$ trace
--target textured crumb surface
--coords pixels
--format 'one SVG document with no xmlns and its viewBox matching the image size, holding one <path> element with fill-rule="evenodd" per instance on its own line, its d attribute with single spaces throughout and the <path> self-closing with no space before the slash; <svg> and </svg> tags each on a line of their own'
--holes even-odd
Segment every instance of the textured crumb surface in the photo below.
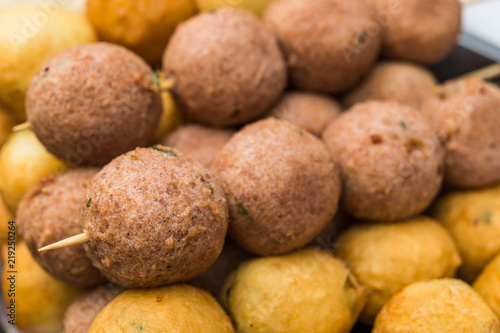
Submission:
<svg viewBox="0 0 500 333">
<path fill-rule="evenodd" d="M 110 283 L 83 293 L 73 300 L 66 311 L 63 320 L 63 327 L 61 333 L 87 333 L 88 330 L 92 322 L 102 309 L 122 291 L 122 288 Z"/>
<path fill-rule="evenodd" d="M 293 91 L 285 94 L 270 113 L 270 116 L 293 123 L 304 128 L 319 137 L 329 123 L 335 119 L 340 113 L 342 109 L 341 105 L 334 99 L 331 96 L 301 91 Z"/>
<path fill-rule="evenodd" d="M 239 245 L 251 252 L 261 255 L 284 253 L 305 245 L 311 241 L 326 225 L 333 217 L 337 209 L 337 204 L 341 189 L 338 169 L 330 157 L 324 144 L 312 134 L 290 123 L 272 118 L 268 118 L 246 126 L 231 139 L 215 156 L 210 167 L 223 188 L 228 200 L 231 219 L 229 234 Z"/>
<path fill-rule="evenodd" d="M 208 127 L 196 124 L 186 124 L 178 127 L 162 139 L 160 143 L 166 146 L 172 147 L 179 150 L 185 154 L 190 156 L 195 160 L 202 164 L 204 167 L 208 167 L 212 161 L 213 157 L 232 136 L 236 132 L 233 130 Z"/>
<path fill-rule="evenodd" d="M 67 283 L 77 287 L 91 287 L 104 282 L 104 278 L 87 257 L 83 245 L 74 246 L 50 251 L 38 252 L 39 248 L 81 233 L 78 219 L 80 206 L 85 188 L 93 176 L 97 173 L 99 169 L 89 168 L 77 168 L 58 175 L 48 175 L 44 177 L 25 195 L 18 208 L 16 221 L 28 247 L 35 260 L 47 271 L 55 277 Z"/>
<path fill-rule="evenodd" d="M 285 54 L 290 75 L 292 85 L 301 89 L 332 93 L 342 92 L 354 85 L 356 81 L 370 69 L 378 57 L 380 49 L 382 34 L 378 31 L 369 30 L 375 21 L 371 14 L 371 10 L 363 0 L 344 1 L 340 0 L 278 0 L 272 2 L 268 7 L 264 15 L 264 21 L 278 37 Z"/>
<path fill-rule="evenodd" d="M 145 145 L 153 135 L 161 112 L 161 100 L 157 88 L 151 80 L 152 70 L 141 58 L 124 48 L 116 45 L 101 42 L 75 47 L 64 51 L 49 59 L 38 71 L 31 82 L 27 92 L 26 107 L 27 116 L 33 130 L 49 152 L 73 165 L 87 164 L 102 165 L 119 155 L 139 146 Z"/>
<path fill-rule="evenodd" d="M 373 102 L 359 103 L 344 113 L 331 123 L 323 134 L 323 139 L 332 155 L 339 165 L 343 182 L 343 193 L 341 203 L 346 212 L 358 218 L 374 220 L 392 220 L 406 218 L 419 214 L 431 204 L 441 188 L 443 177 L 444 150 L 434 130 L 421 113 L 415 109 L 392 102 Z"/>
<path fill-rule="evenodd" d="M 175 85 L 172 92 L 182 112 L 191 120 L 215 126 L 225 126 L 242 124 L 257 118 L 268 110 L 280 97 L 287 83 L 286 66 L 275 36 L 265 28 L 262 22 L 251 13 L 241 9 L 231 8 L 223 8 L 200 14 L 180 24 L 170 41 L 163 56 L 163 66 L 166 77 L 175 80 Z"/>
<path fill-rule="evenodd" d="M 80 211 L 80 221 L 82 229 L 89 237 L 89 243 L 85 245 L 88 255 L 94 264 L 108 280 L 126 287 L 153 287 L 191 279 L 203 272 L 216 260 L 222 249 L 228 224 L 227 204 L 222 190 L 216 183 L 212 174 L 196 162 L 174 149 L 162 146 L 154 146 L 150 148 L 139 148 L 115 159 L 101 170 L 92 180 L 86 190 Z"/>
</svg>

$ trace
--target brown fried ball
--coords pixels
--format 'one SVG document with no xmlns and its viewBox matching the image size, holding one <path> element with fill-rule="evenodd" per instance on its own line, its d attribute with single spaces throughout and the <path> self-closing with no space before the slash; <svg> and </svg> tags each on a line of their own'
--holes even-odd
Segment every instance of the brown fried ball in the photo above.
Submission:
<svg viewBox="0 0 500 333">
<path fill-rule="evenodd" d="M 382 48 L 383 55 L 389 58 L 406 60 L 418 63 L 427 64 L 438 62 L 447 56 L 455 46 L 461 27 L 461 6 L 459 0 L 368 0 L 368 2 L 376 11 L 376 21 L 384 28 Z"/>
<path fill-rule="evenodd" d="M 230 273 L 237 268 L 240 263 L 255 256 L 245 251 L 230 240 L 226 240 L 224 247 L 220 255 L 214 264 L 208 268 L 205 272 L 188 282 L 195 286 L 209 291 L 213 296 L 217 297 L 225 280 Z"/>
<path fill-rule="evenodd" d="M 401 333 L 428 332 L 451 333 L 463 332 L 474 333 L 500 333 L 500 321 L 484 301 L 479 294 L 463 281 L 454 279 L 439 279 L 416 282 L 406 287 L 394 295 L 384 307 L 377 317 L 373 328 L 372 333 L 381 333 L 396 332 Z"/>
<path fill-rule="evenodd" d="M 381 43 L 381 28 L 376 25 L 368 5 L 362 0 L 343 1 L 339 0 L 276 0 L 269 5 L 264 15 L 264 21 L 278 37 L 286 57 L 292 84 L 298 88 L 329 93 L 338 93 L 350 88 L 363 75 L 371 68 L 379 54 Z"/>
<path fill-rule="evenodd" d="M 494 85 L 481 81 L 476 78 L 467 78 L 448 82 L 444 85 L 439 93 L 425 104 L 423 110 L 435 126 L 444 144 L 446 151 L 445 176 L 445 182 L 453 186 L 470 188 L 491 185 L 500 181 L 500 118 L 498 114 L 498 107 L 500 103 L 500 89 Z"/>
<path fill-rule="evenodd" d="M 433 95 L 434 89 L 437 84 L 437 80 L 433 74 L 426 68 L 408 62 L 400 61 L 384 61 L 377 64 L 368 76 L 361 81 L 360 83 L 345 95 L 342 101 L 346 107 L 352 107 L 354 104 L 371 100 L 391 100 L 420 109 L 425 101 Z"/>
<path fill-rule="evenodd" d="M 67 309 L 63 321 L 63 327 L 61 333 L 86 333 L 94 319 L 104 307 L 118 295 L 122 291 L 121 287 L 109 283 L 109 284 L 101 286 L 89 291 L 85 292 L 74 299 Z"/>
<path fill-rule="evenodd" d="M 285 120 L 300 126 L 309 131 L 316 136 L 320 136 L 323 131 L 329 123 L 335 119 L 340 113 L 342 109 L 341 105 L 334 99 L 326 95 L 297 91 L 286 93 L 275 107 L 271 110 L 270 115 L 278 119 Z"/>
<path fill-rule="evenodd" d="M 178 127 L 163 138 L 160 142 L 163 145 L 175 148 L 190 156 L 195 160 L 202 164 L 204 167 L 208 167 L 212 161 L 213 157 L 232 136 L 235 132 L 234 130 L 226 129 L 214 128 L 196 124 L 186 124 Z"/>
<path fill-rule="evenodd" d="M 407 285 L 417 281 L 440 278 L 453 277 L 461 261 L 457 248 L 451 236 L 445 228 L 437 222 L 423 216 L 399 222 L 358 224 L 351 227 L 341 234 L 332 246 L 335 254 L 347 264 L 362 285 L 367 289 L 367 303 L 360 316 L 360 321 L 372 325 L 377 314 L 392 295 Z"/>
<path fill-rule="evenodd" d="M 28 247 L 34 259 L 48 272 L 55 277 L 69 284 L 79 287 L 92 287 L 104 282 L 104 278 L 87 257 L 82 245 L 68 247 L 54 251 L 38 252 L 39 248 L 80 233 L 79 220 L 79 211 L 84 191 L 93 176 L 97 173 L 99 169 L 89 168 L 77 168 L 58 175 L 50 174 L 41 179 L 23 198 L 17 211 L 17 223 Z"/>
<path fill-rule="evenodd" d="M 227 203 L 222 190 L 211 174 L 197 162 L 187 157 L 177 150 L 161 146 L 154 146 L 150 148 L 140 148 L 118 157 L 108 164 L 92 179 L 85 192 L 85 199 L 80 209 L 80 224 L 83 231 L 90 239 L 85 246 L 88 255 L 92 262 L 108 280 L 128 288 L 143 287 L 153 287 L 191 279 L 205 271 L 218 257 L 222 249 L 228 225 Z"/>
<path fill-rule="evenodd" d="M 441 188 L 443 177 L 444 150 L 433 129 L 421 113 L 415 109 L 392 102 L 382 102 L 374 101 L 358 104 L 340 116 L 330 124 L 323 134 L 323 139 L 334 159 L 339 163 L 343 184 L 343 193 L 341 204 L 345 211 L 357 218 L 372 220 L 393 220 L 407 218 L 418 214 L 429 206 Z"/>
<path fill-rule="evenodd" d="M 161 112 L 161 101 L 158 89 L 152 82 L 152 70 L 140 57 L 120 46 L 107 43 L 94 43 L 68 49 L 49 59 L 40 69 L 31 82 L 27 92 L 26 103 L 27 118 L 33 130 L 49 152 L 73 165 L 103 165 L 115 157 L 139 146 L 145 145 L 153 135 Z"/>
<path fill-rule="evenodd" d="M 229 234 L 235 242 L 250 252 L 262 255 L 285 253 L 307 244 L 320 232 L 333 217 L 337 209 L 337 204 L 341 189 L 338 169 L 331 159 L 324 144 L 312 134 L 290 123 L 272 118 L 268 118 L 246 126 L 233 136 L 230 140 L 215 156 L 211 165 L 211 169 L 224 189 L 228 201 L 231 220 Z"/>
<path fill-rule="evenodd" d="M 270 108 L 278 99 L 286 86 L 287 80 L 286 66 L 275 36 L 267 30 L 257 17 L 245 10 L 234 8 L 223 8 L 200 14 L 179 25 L 166 48 L 163 58 L 163 66 L 166 77 L 175 80 L 175 85 L 172 92 L 181 110 L 191 120 L 215 126 L 224 126 L 241 124 L 257 118 Z"/>
</svg>

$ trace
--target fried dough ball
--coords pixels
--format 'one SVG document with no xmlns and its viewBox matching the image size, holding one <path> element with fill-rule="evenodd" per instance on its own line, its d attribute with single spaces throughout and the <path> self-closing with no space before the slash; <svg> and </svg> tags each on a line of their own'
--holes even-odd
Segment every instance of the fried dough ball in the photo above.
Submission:
<svg viewBox="0 0 500 333">
<path fill-rule="evenodd" d="M 241 264 L 226 280 L 218 299 L 234 320 L 237 332 L 295 333 L 312 332 L 323 333 L 349 332 L 356 320 L 365 302 L 365 291 L 341 260 L 335 258 L 326 250 L 312 247 L 286 255 L 249 260 Z"/>
<path fill-rule="evenodd" d="M 471 191 L 459 191 L 451 192 L 439 198 L 430 211 L 431 216 L 442 223 L 449 231 L 456 243 L 463 261 L 463 263 L 458 271 L 458 276 L 468 282 L 472 282 L 490 260 L 494 258 L 500 251 L 500 187 Z"/>
<path fill-rule="evenodd" d="M 316 136 L 320 136 L 327 125 L 339 115 L 342 109 L 341 105 L 334 99 L 326 95 L 312 93 L 299 91 L 295 91 L 286 93 L 279 102 L 272 110 L 270 115 L 278 119 L 285 120 L 300 126 L 309 131 Z"/>
<path fill-rule="evenodd" d="M 234 329 L 230 319 L 213 297 L 201 289 L 187 285 L 175 285 L 161 288 L 126 290 L 109 303 L 105 307 L 93 321 L 88 333 L 110 333 L 135 332 L 153 333 L 160 332 L 178 333 L 193 332 L 216 333 L 233 333 Z"/>
<path fill-rule="evenodd" d="M 189 155 L 205 167 L 209 166 L 214 156 L 224 145 L 231 138 L 235 131 L 230 129 L 224 129 L 207 127 L 202 125 L 194 124 L 186 124 L 178 127 L 173 131 L 162 139 L 160 143 L 166 146 L 172 147 L 181 151 L 185 154 Z"/>
<path fill-rule="evenodd" d="M 279 254 L 291 251 L 307 244 L 322 230 L 335 214 L 341 189 L 338 169 L 331 159 L 324 144 L 312 134 L 290 123 L 272 118 L 268 118 L 246 126 L 234 135 L 224 147 L 215 155 L 210 168 L 223 188 L 228 199 L 231 222 L 229 228 L 229 236 L 239 245 L 250 252 L 261 255 Z"/>
<path fill-rule="evenodd" d="M 429 218 L 421 216 L 406 221 L 389 223 L 383 222 L 379 224 L 361 224 L 351 227 L 341 234 L 334 244 L 335 254 L 347 264 L 359 281 L 367 289 L 367 303 L 360 316 L 360 320 L 367 324 L 372 324 L 377 314 L 394 293 L 413 282 L 431 279 L 454 277 L 461 260 L 455 244 L 447 230 L 437 222 Z"/>
<path fill-rule="evenodd" d="M 180 108 L 189 120 L 216 126 L 226 126 L 242 124 L 257 118 L 265 112 L 279 99 L 287 84 L 286 66 L 275 36 L 267 30 L 261 21 L 251 13 L 243 9 L 229 8 L 223 8 L 200 14 L 179 25 L 166 48 L 163 58 L 163 67 L 166 78 L 173 79 L 175 83 L 172 92 Z"/>
<path fill-rule="evenodd" d="M 89 241 L 85 246 L 87 253 L 93 264 L 110 281 L 128 288 L 145 287 L 153 287 L 191 279 L 205 271 L 218 257 L 222 249 L 228 224 L 227 203 L 222 190 L 215 181 L 211 173 L 196 162 L 174 149 L 161 146 L 153 146 L 153 148 L 140 148 L 118 157 L 108 164 L 94 177 L 85 190 L 84 200 L 80 208 L 80 225 L 84 233 L 89 237 Z"/>
<path fill-rule="evenodd" d="M 394 295 L 378 315 L 372 333 L 397 332 L 401 333 L 420 332 L 429 332 L 452 333 L 460 332 L 481 333 L 500 333 L 500 321 L 477 292 L 461 280 L 451 279 L 434 280 L 422 281 L 413 283 Z"/>
<path fill-rule="evenodd" d="M 84 191 L 87 185 L 98 170 L 93 168 L 79 168 L 57 175 L 52 174 L 44 177 L 24 196 L 17 211 L 17 221 L 19 228 L 32 255 L 39 264 L 53 276 L 69 284 L 78 287 L 91 287 L 105 282 L 104 278 L 87 257 L 82 245 L 68 247 L 52 251 L 38 252 L 39 248 L 80 233 L 79 220 L 79 211 Z"/>
<path fill-rule="evenodd" d="M 435 63 L 443 59 L 451 52 L 455 45 L 461 29 L 461 6 L 459 0 L 407 0 L 403 1 L 385 0 L 367 0 L 377 13 L 376 20 L 384 28 L 382 48 L 383 55 L 389 58 L 406 60 L 418 63 L 427 64 Z"/>
<path fill-rule="evenodd" d="M 496 315 L 500 318 L 500 255 L 498 255 L 492 260 L 491 260 L 474 282 L 473 285 L 474 290 L 480 294 Z"/>
<path fill-rule="evenodd" d="M 334 120 L 323 133 L 323 139 L 333 157 L 339 164 L 343 181 L 343 193 L 341 204 L 345 211 L 357 218 L 372 220 L 393 220 L 406 218 L 417 215 L 429 206 L 441 188 L 443 177 L 444 150 L 432 127 L 418 110 L 392 102 L 373 101 L 358 104 Z"/>
<path fill-rule="evenodd" d="M 82 294 L 75 298 L 66 311 L 62 323 L 63 327 L 61 333 L 87 333 L 88 330 L 92 322 L 102 309 L 122 291 L 122 288 L 110 283 L 109 284 L 98 287 Z"/>
<path fill-rule="evenodd" d="M 400 61 L 384 61 L 377 64 L 367 77 L 363 80 L 343 97 L 342 102 L 347 107 L 352 107 L 354 104 L 371 100 L 391 100 L 420 109 L 427 99 L 433 96 L 434 89 L 437 84 L 437 80 L 433 74 L 426 68 L 408 62 Z"/>
<path fill-rule="evenodd" d="M 339 0 L 276 0 L 269 5 L 264 14 L 264 21 L 278 37 L 286 57 L 292 85 L 301 89 L 330 93 L 336 93 L 341 92 L 353 86 L 358 79 L 369 71 L 379 55 L 381 43 L 381 32 L 373 30 L 373 18 L 368 5 L 362 0 L 343 1 Z"/>
<path fill-rule="evenodd" d="M 31 82 L 27 92 L 26 103 L 27 116 L 33 130 L 49 152 L 73 165 L 87 164 L 94 165 L 103 165 L 115 157 L 139 146 L 145 145 L 153 135 L 161 112 L 161 101 L 158 89 L 153 83 L 151 77 L 153 73 L 149 66 L 138 56 L 122 47 L 107 43 L 93 43 L 69 49 L 58 54 L 47 61 L 36 74 Z"/>
<path fill-rule="evenodd" d="M 471 188 L 491 185 L 500 181 L 500 117 L 498 117 L 498 106 L 500 102 L 500 88 L 473 77 L 460 79 L 446 83 L 436 97 L 428 101 L 423 109 L 425 113 L 436 127 L 446 149 L 445 182 L 453 186 Z"/>
</svg>

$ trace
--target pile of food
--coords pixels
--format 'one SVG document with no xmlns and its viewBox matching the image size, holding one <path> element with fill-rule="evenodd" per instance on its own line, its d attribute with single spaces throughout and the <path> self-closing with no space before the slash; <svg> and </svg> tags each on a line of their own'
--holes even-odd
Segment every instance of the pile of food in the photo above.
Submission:
<svg viewBox="0 0 500 333">
<path fill-rule="evenodd" d="M 85 14 L 43 4 L 20 5 L 0 10 L 0 231 L 3 267 L 2 284 L 8 322 L 24 332 L 288 332 L 355 332 L 364 328 L 377 332 L 500 332 L 500 115 L 500 87 L 471 76 L 440 83 L 424 66 L 441 61 L 452 51 L 461 29 L 459 0 L 258 0 L 174 0 L 87 0 Z"/>
</svg>

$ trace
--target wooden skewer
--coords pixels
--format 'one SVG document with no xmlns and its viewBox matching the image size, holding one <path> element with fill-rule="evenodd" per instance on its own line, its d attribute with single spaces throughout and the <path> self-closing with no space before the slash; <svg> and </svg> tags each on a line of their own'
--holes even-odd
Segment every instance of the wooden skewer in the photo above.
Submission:
<svg viewBox="0 0 500 333">
<path fill-rule="evenodd" d="M 484 0 L 463 0 L 465 1 L 461 1 L 462 6 L 466 6 L 476 3 L 486 1 Z"/>
<path fill-rule="evenodd" d="M 89 237 L 84 233 L 79 234 L 62 240 L 57 242 L 38 249 L 38 252 L 41 252 L 49 250 L 67 247 L 74 246 L 86 243 L 89 241 Z"/>
<path fill-rule="evenodd" d="M 175 80 L 172 78 L 165 78 L 163 74 L 161 74 L 159 78 L 160 78 L 160 86 L 162 91 L 164 91 L 172 89 L 175 85 Z"/>
<path fill-rule="evenodd" d="M 12 128 L 13 132 L 17 132 L 25 129 L 29 129 L 31 126 L 32 125 L 28 122 L 24 122 L 24 123 L 19 124 L 15 126 Z"/>
<path fill-rule="evenodd" d="M 485 80 L 489 78 L 494 78 L 500 75 L 500 63 L 497 63 L 490 65 L 472 72 L 466 74 L 461 77 L 475 77 L 481 80 Z"/>
</svg>

